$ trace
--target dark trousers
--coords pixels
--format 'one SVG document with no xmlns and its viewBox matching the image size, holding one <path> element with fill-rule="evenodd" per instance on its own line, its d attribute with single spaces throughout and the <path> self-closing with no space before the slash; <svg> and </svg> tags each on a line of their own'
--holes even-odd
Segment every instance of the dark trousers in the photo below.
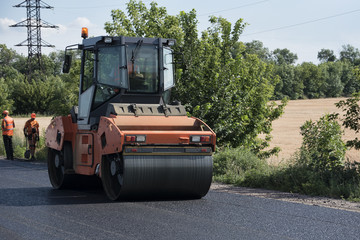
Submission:
<svg viewBox="0 0 360 240">
<path fill-rule="evenodd" d="M 6 153 L 6 156 L 8 160 L 13 160 L 13 151 L 12 140 L 12 136 L 3 135 L 3 139 Z"/>
</svg>

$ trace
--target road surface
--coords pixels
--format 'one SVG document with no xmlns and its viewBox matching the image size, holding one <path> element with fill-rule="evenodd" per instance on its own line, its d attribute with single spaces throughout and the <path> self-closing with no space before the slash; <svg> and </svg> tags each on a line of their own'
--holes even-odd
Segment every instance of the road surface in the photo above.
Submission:
<svg viewBox="0 0 360 240">
<path fill-rule="evenodd" d="M 146 199 L 128 200 L 113 202 L 108 200 L 101 188 L 95 188 L 67 190 L 53 190 L 48 179 L 46 165 L 42 163 L 5 160 L 1 157 L 0 162 L 0 240 L 33 239 L 128 239 L 256 239 L 360 239 L 360 213 L 307 205 L 226 192 L 215 190 L 211 190 L 203 199 L 197 200 Z"/>
</svg>

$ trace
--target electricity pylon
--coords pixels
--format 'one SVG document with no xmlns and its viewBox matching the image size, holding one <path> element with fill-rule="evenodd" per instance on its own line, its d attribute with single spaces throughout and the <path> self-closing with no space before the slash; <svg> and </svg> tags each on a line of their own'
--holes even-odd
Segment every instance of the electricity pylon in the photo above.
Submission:
<svg viewBox="0 0 360 240">
<path fill-rule="evenodd" d="M 40 8 L 49 9 L 53 9 L 53 7 L 47 4 L 40 0 L 26 0 L 21 3 L 12 7 L 26 7 L 27 11 L 27 19 L 23 21 L 16 24 L 9 26 L 12 27 L 27 27 L 27 39 L 20 43 L 14 46 L 28 46 L 28 57 L 29 75 L 32 71 L 31 63 L 33 58 L 36 58 L 40 70 L 41 68 L 41 47 L 54 47 L 54 45 L 49 44 L 41 38 L 41 28 L 58 28 L 58 26 L 53 25 L 41 19 L 40 14 Z"/>
</svg>

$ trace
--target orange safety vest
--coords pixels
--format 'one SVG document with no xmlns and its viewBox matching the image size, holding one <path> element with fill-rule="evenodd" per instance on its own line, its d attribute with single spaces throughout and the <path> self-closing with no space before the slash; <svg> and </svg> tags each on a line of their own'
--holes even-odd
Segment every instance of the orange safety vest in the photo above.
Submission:
<svg viewBox="0 0 360 240">
<path fill-rule="evenodd" d="M 14 122 L 13 118 L 12 118 L 8 116 L 7 116 L 5 117 L 4 118 L 2 124 L 2 135 L 13 136 Z"/>
<path fill-rule="evenodd" d="M 33 134 L 32 129 L 33 128 L 37 129 L 36 130 L 36 133 L 40 132 L 39 131 L 39 126 L 38 122 L 34 119 L 35 120 L 29 119 L 25 124 L 24 128 L 27 132 L 28 136 L 29 135 Z"/>
</svg>

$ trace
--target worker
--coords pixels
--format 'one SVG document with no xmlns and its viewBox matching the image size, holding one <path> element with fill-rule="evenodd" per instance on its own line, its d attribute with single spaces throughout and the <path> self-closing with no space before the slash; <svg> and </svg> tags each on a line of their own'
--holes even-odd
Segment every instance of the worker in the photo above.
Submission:
<svg viewBox="0 0 360 240">
<path fill-rule="evenodd" d="M 13 149 L 12 142 L 13 130 L 15 127 L 15 123 L 13 119 L 9 115 L 9 111 L 5 110 L 2 114 L 3 118 L 1 126 L 2 126 L 2 131 L 4 146 L 5 146 L 6 156 L 8 160 L 13 160 Z"/>
<path fill-rule="evenodd" d="M 131 78 L 137 77 L 140 78 L 144 78 L 143 74 L 140 73 L 140 68 L 138 64 L 135 65 L 133 62 L 128 62 L 127 66 L 128 70 L 128 73 Z"/>
<path fill-rule="evenodd" d="M 37 121 L 35 120 L 36 116 L 36 114 L 32 112 L 31 117 L 28 121 L 26 121 L 23 131 L 24 131 L 24 134 L 28 141 L 29 145 L 30 153 L 31 157 L 30 159 L 31 161 L 35 161 L 35 154 L 36 142 L 39 141 L 39 125 Z"/>
</svg>

